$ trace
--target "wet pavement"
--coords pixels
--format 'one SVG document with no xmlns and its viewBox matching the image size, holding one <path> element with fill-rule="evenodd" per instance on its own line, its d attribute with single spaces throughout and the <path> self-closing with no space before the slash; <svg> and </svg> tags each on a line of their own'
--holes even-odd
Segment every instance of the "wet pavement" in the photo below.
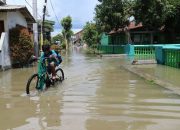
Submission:
<svg viewBox="0 0 180 130">
<path fill-rule="evenodd" d="M 180 96 L 180 76 L 179 78 L 180 73 L 180 69 L 175 68 L 163 65 L 153 64 L 148 64 L 132 65 L 128 64 L 130 65 L 123 65 L 124 68 L 134 73 L 143 78 L 159 85 L 162 87 L 166 88 L 172 91 L 176 94 L 179 94 Z"/>
<path fill-rule="evenodd" d="M 12 69 L 4 72 L 0 72 L 0 109 L 1 113 L 0 120 L 0 130 L 61 130 L 176 130 L 180 129 L 180 96 L 172 91 L 140 77 L 124 68 L 124 65 L 128 66 L 127 60 L 122 57 L 97 57 L 83 54 L 78 48 L 71 53 L 65 56 L 62 66 L 65 73 L 65 80 L 61 83 L 36 96 L 30 97 L 25 94 L 25 86 L 29 76 L 35 72 L 36 72 L 36 67 L 19 69 Z M 154 67 L 146 66 L 136 66 L 136 71 L 146 72 L 149 74 L 153 73 L 158 76 L 166 79 L 166 78 L 163 66 Z M 174 74 L 174 70 L 168 70 L 166 75 Z M 171 77 L 166 76 L 170 81 Z M 179 81 L 174 84 L 178 85 Z"/>
</svg>

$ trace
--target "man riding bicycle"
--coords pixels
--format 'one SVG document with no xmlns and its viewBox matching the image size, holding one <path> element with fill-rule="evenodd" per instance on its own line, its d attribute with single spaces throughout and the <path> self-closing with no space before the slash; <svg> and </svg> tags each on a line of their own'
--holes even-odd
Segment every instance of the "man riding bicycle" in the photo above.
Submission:
<svg viewBox="0 0 180 130">
<path fill-rule="evenodd" d="M 58 51 L 52 50 L 50 49 L 50 45 L 48 44 L 44 45 L 43 44 L 42 49 L 43 51 L 41 55 L 40 59 L 45 60 L 43 59 L 48 58 L 47 61 L 48 62 L 47 65 L 47 69 L 49 73 L 52 73 L 52 79 L 55 80 L 56 78 L 56 74 L 55 70 L 56 66 L 58 66 L 62 61 L 61 55 L 57 52 Z"/>
</svg>

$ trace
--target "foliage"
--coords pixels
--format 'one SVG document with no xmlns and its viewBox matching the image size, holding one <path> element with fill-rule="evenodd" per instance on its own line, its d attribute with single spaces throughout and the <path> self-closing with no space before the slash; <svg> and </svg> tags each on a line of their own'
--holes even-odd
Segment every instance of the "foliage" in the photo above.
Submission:
<svg viewBox="0 0 180 130">
<path fill-rule="evenodd" d="M 143 26 L 144 26 L 149 30 L 156 30 L 163 26 L 168 14 L 170 11 L 170 6 L 167 0 L 136 0 L 136 3 L 134 9 L 134 16 L 137 23 L 138 23 L 142 22 Z"/>
<path fill-rule="evenodd" d="M 66 49 L 66 42 L 65 44 L 64 40 L 60 46 L 62 49 Z"/>
<path fill-rule="evenodd" d="M 49 44 L 50 44 L 50 40 L 49 42 L 46 38 L 43 43 L 44 45 Z"/>
<path fill-rule="evenodd" d="M 166 30 L 167 32 L 171 32 L 172 34 L 172 30 L 173 31 L 177 33 L 180 33 L 180 23 L 179 25 L 180 21 L 180 1 L 178 0 L 168 0 L 169 4 L 169 11 L 167 15 L 167 17 L 165 23 Z"/>
<path fill-rule="evenodd" d="M 101 28 L 99 29 L 105 32 L 108 32 L 114 29 L 117 30 L 118 28 L 122 28 L 127 26 L 129 24 L 129 20 L 128 20 L 132 15 L 132 8 L 134 4 L 133 0 L 99 0 L 100 4 L 96 6 L 95 11 L 96 15 L 95 18 L 96 24 Z"/>
<path fill-rule="evenodd" d="M 67 32 L 64 30 L 62 30 L 63 38 L 64 36 L 63 41 L 65 37 L 66 37 L 69 42 L 72 35 L 73 35 L 73 31 L 71 30 L 67 31 Z"/>
<path fill-rule="evenodd" d="M 31 39 L 31 35 L 29 34 L 28 29 L 27 29 L 23 27 L 17 27 L 15 28 L 14 28 L 9 31 L 10 43 L 10 48 L 12 64 L 14 64 L 18 63 L 22 66 L 27 64 L 29 59 L 33 54 L 33 44 Z"/>
<path fill-rule="evenodd" d="M 54 31 L 54 27 L 52 26 L 56 23 L 54 21 L 46 20 L 44 22 L 44 26 L 47 31 L 53 32 Z"/>
<path fill-rule="evenodd" d="M 67 31 L 71 30 L 72 26 L 71 21 L 72 23 L 72 18 L 69 16 L 66 17 L 61 20 L 61 24 L 63 27 L 65 31 Z"/>
<path fill-rule="evenodd" d="M 61 44 L 63 41 L 64 40 L 62 35 L 60 34 L 58 34 L 52 38 L 52 43 L 56 43 L 56 41 L 60 41 Z"/>
<path fill-rule="evenodd" d="M 71 34 L 72 30 L 71 32 L 72 25 L 71 21 L 72 23 L 72 18 L 69 16 L 68 16 L 66 17 L 61 20 L 61 24 L 63 28 L 62 34 L 63 34 L 65 40 L 66 48 L 67 50 L 68 46 L 69 43 L 67 42 L 69 41 L 71 36 L 72 36 L 72 32 Z"/>
<path fill-rule="evenodd" d="M 49 42 L 51 39 L 51 32 L 55 31 L 54 30 L 54 26 L 55 22 L 54 21 L 46 20 L 44 22 L 44 26 L 41 20 L 36 21 L 38 22 L 38 30 L 40 33 L 42 28 L 43 34 L 43 40 L 46 40 L 46 38 Z"/>
<path fill-rule="evenodd" d="M 83 39 L 87 44 L 87 45 L 91 47 L 92 45 L 93 47 L 93 45 L 98 43 L 99 37 L 96 26 L 95 24 L 91 22 L 92 23 L 87 22 L 83 29 Z"/>
<path fill-rule="evenodd" d="M 136 0 L 135 2 L 134 13 L 135 19 L 137 23 L 142 22 L 143 26 L 144 26 L 148 29 L 146 30 L 151 30 L 156 31 L 160 29 L 160 28 L 165 30 L 165 31 L 168 35 L 166 36 L 166 40 L 170 42 L 173 42 L 175 39 L 175 33 L 179 33 L 180 27 L 180 1 L 178 0 Z"/>
</svg>

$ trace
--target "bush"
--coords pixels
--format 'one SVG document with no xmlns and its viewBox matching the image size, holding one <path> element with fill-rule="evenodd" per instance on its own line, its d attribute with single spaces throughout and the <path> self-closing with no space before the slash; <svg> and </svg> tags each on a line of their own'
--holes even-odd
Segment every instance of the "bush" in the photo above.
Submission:
<svg viewBox="0 0 180 130">
<path fill-rule="evenodd" d="M 62 49 L 66 49 L 66 44 L 64 40 L 61 45 L 60 45 Z"/>
<path fill-rule="evenodd" d="M 24 27 L 19 26 L 17 27 L 16 27 L 10 30 L 9 32 L 10 50 L 12 64 L 13 66 L 18 64 L 18 67 L 21 67 L 28 64 L 29 57 L 30 58 L 33 54 L 33 44 L 30 33 L 29 33 L 28 29 Z"/>
</svg>

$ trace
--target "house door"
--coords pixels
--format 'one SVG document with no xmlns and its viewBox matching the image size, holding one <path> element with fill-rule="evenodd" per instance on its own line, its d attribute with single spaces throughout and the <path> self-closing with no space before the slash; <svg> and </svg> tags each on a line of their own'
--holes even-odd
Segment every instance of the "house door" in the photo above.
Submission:
<svg viewBox="0 0 180 130">
<path fill-rule="evenodd" d="M 1 38 L 1 33 L 4 32 L 4 21 L 0 21 L 0 36 Z"/>
</svg>

